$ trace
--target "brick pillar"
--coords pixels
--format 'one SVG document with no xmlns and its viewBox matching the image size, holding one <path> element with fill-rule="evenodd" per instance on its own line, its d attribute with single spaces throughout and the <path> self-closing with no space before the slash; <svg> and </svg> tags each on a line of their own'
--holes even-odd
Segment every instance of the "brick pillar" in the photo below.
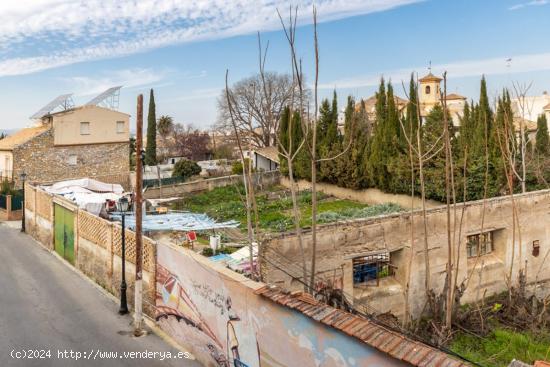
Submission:
<svg viewBox="0 0 550 367">
<path fill-rule="evenodd" d="M 12 196 L 10 195 L 6 195 L 6 218 L 9 222 L 11 220 Z"/>
</svg>

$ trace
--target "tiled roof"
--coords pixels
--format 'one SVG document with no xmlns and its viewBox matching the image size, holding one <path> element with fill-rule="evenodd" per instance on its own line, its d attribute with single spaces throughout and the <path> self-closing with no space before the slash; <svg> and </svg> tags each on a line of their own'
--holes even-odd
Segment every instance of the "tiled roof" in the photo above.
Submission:
<svg viewBox="0 0 550 367">
<path fill-rule="evenodd" d="M 42 133 L 48 130 L 51 127 L 48 125 L 41 125 L 41 126 L 26 128 L 20 130 L 13 134 L 8 136 L 5 138 L 0 140 L 0 150 L 12 150 L 16 147 L 28 141 Z"/>
<path fill-rule="evenodd" d="M 368 111 L 371 107 L 374 108 L 377 99 L 376 95 L 374 95 L 362 101 L 365 103 L 365 107 L 366 107 Z M 398 96 L 394 96 L 395 103 L 399 106 L 404 107 L 408 102 L 409 101 Z M 358 102 L 357 102 L 355 107 L 357 111 L 360 109 L 361 105 L 361 101 L 360 101 Z"/>
<path fill-rule="evenodd" d="M 430 72 L 429 74 L 419 79 L 419 82 L 429 82 L 433 81 L 438 82 L 442 80 L 443 79 L 434 75 Z"/>
<path fill-rule="evenodd" d="M 408 363 L 414 366 L 431 367 L 456 367 L 469 366 L 464 362 L 458 360 L 439 350 L 408 338 L 402 334 L 388 329 L 365 318 L 332 307 L 318 301 L 309 294 L 301 292 L 285 292 L 274 286 L 265 286 L 255 291 L 255 293 L 263 296 L 283 306 L 294 309 L 311 318 L 326 325 L 337 329 L 394 358 Z"/>
<path fill-rule="evenodd" d="M 548 104 L 542 108 L 544 109 L 542 110 L 550 110 L 550 103 Z"/>
<path fill-rule="evenodd" d="M 274 162 L 279 163 L 279 158 L 278 151 L 277 147 L 273 146 L 268 147 L 260 148 L 254 150 L 255 152 L 256 153 L 264 157 L 265 157 Z"/>
<path fill-rule="evenodd" d="M 465 97 L 455 93 L 450 93 L 452 94 L 447 94 L 446 99 L 449 100 L 464 100 L 467 98 Z"/>
</svg>

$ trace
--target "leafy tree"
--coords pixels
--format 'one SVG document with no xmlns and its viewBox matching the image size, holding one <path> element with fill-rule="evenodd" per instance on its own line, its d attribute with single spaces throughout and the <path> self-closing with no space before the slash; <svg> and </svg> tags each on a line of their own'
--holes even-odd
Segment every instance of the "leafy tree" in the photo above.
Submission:
<svg viewBox="0 0 550 367">
<path fill-rule="evenodd" d="M 145 164 L 151 166 L 157 164 L 156 147 L 156 138 L 157 134 L 156 127 L 156 117 L 155 106 L 154 93 L 152 88 L 150 94 L 148 115 L 147 136 L 147 141 L 145 155 Z"/>
<path fill-rule="evenodd" d="M 197 175 L 201 172 L 201 168 L 196 162 L 185 159 L 181 159 L 175 164 L 174 169 L 172 173 L 172 177 L 182 177 L 186 180 L 191 177 Z"/>
<path fill-rule="evenodd" d="M 173 118 L 171 116 L 163 115 L 159 117 L 157 124 L 157 130 L 161 137 L 165 139 L 166 139 L 173 130 L 174 126 Z"/>
<path fill-rule="evenodd" d="M 535 140 L 536 138 L 535 145 L 535 152 L 540 156 L 547 158 L 550 154 L 550 148 L 549 133 L 547 121 L 546 116 L 543 114 L 538 117 L 537 122 L 537 130 Z"/>
</svg>

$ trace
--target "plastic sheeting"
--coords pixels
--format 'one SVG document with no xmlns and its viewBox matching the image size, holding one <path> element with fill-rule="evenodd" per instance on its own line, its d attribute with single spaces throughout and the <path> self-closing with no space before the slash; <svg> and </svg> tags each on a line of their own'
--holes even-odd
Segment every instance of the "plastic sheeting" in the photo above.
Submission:
<svg viewBox="0 0 550 367">
<path fill-rule="evenodd" d="M 86 189 L 93 192 L 100 193 L 110 193 L 121 194 L 125 191 L 122 186 L 118 184 L 110 184 L 101 182 L 93 179 L 87 178 L 71 180 L 56 183 L 46 188 L 47 191 L 54 194 L 63 194 L 69 192 L 73 192 L 76 190 Z"/>
<path fill-rule="evenodd" d="M 231 269 L 238 272 L 244 273 L 248 273 L 250 270 L 250 249 L 248 245 L 243 246 L 243 247 L 229 255 L 225 254 L 219 254 L 208 258 L 212 261 L 225 264 L 227 266 Z M 257 244 L 253 244 L 253 260 L 255 267 L 257 263 L 258 248 Z"/>
<path fill-rule="evenodd" d="M 51 186 L 45 186 L 44 190 L 50 193 L 62 196 L 74 202 L 81 208 L 95 215 L 99 215 L 105 211 L 105 204 L 106 200 L 112 200 L 117 201 L 124 191 L 122 186 L 118 184 L 108 184 L 93 179 L 85 178 L 83 179 L 71 180 L 59 182 Z"/>
<path fill-rule="evenodd" d="M 187 212 L 174 212 L 166 214 L 148 215 L 143 217 L 142 225 L 143 231 L 196 231 L 229 228 L 235 228 L 239 226 L 239 222 L 234 220 L 223 222 L 218 222 L 211 218 L 207 215 Z M 126 216 L 126 226 L 134 231 L 135 228 L 135 217 L 131 214 Z M 112 215 L 112 219 L 121 221 L 120 214 L 116 213 Z"/>
</svg>

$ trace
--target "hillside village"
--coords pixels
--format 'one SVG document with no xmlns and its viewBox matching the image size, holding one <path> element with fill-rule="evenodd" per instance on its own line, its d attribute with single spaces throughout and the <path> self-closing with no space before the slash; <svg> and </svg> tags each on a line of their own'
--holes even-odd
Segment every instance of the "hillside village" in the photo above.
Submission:
<svg viewBox="0 0 550 367">
<path fill-rule="evenodd" d="M 507 87 L 497 91 L 483 72 L 476 77 L 476 95 L 462 95 L 452 72 L 429 65 L 423 70 L 412 70 L 405 81 L 381 76 L 373 94 L 348 93 L 335 87 L 321 99 L 317 78 L 321 71 L 316 10 L 310 28 L 314 61 L 303 65 L 295 35 L 301 28 L 291 7 L 290 19 L 280 17 L 279 27 L 289 54 L 287 73 L 266 70 L 267 48 L 260 32 L 257 36 L 259 68 L 248 71 L 250 76 L 234 80 L 228 66 L 217 100 L 217 121 L 208 127 L 190 124 L 173 117 L 156 84 L 147 85 L 146 93 L 136 93 L 135 86 L 112 86 L 100 93 L 46 95 L 43 108 L 29 104 L 25 127 L 0 133 L 0 237 L 5 238 L 0 254 L 22 270 L 26 261 L 36 261 L 33 272 L 11 270 L 5 284 L 16 290 L 6 303 L 16 316 L 18 304 L 31 304 L 42 316 L 28 316 L 48 319 L 57 299 L 63 299 L 63 315 L 97 313 L 102 320 L 88 332 L 102 342 L 93 348 L 127 348 L 150 365 L 255 366 L 550 366 L 550 94 L 539 85 L 511 81 Z M 172 351 L 174 362 L 138 354 L 155 348 Z M 21 302 L 25 293 L 58 296 Z M 125 109 L 119 101 L 125 95 L 131 95 L 133 110 Z M 75 320 L 61 327 L 80 328 Z M 12 316 L 23 326 L 25 317 Z M 41 281 L 57 290 L 46 291 Z M 0 310 L 0 326 L 7 323 Z M 62 340 L 63 331 L 50 336 Z M 25 283 L 29 292 L 16 288 Z"/>
</svg>

